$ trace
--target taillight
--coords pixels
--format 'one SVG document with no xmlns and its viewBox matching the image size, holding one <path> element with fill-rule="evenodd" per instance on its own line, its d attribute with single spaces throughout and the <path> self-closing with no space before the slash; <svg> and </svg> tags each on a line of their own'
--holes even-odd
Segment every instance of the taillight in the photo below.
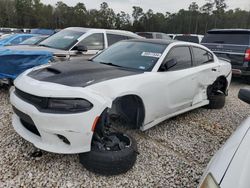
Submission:
<svg viewBox="0 0 250 188">
<path fill-rule="evenodd" d="M 247 49 L 245 55 L 245 61 L 250 61 L 250 49 Z"/>
</svg>

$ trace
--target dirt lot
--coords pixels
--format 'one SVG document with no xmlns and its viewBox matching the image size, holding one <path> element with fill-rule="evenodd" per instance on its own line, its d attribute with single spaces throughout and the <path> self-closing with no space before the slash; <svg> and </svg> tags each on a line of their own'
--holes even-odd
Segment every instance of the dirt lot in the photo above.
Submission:
<svg viewBox="0 0 250 188">
<path fill-rule="evenodd" d="M 109 177 L 99 176 L 87 171 L 79 164 L 77 155 L 61 155 L 44 152 L 41 158 L 31 158 L 30 153 L 35 149 L 32 145 L 24 140 L 16 134 L 11 125 L 11 106 L 8 101 L 8 91 L 0 90 L 0 187 L 172 187 L 196 187 L 204 169 L 212 156 L 246 117 L 250 115 L 250 106 L 237 99 L 239 89 L 246 86 L 239 80 L 234 80 L 231 85 L 229 95 L 227 98 L 226 106 L 221 110 L 209 110 L 201 108 L 176 117 L 166 121 L 155 127 L 145 132 L 137 131 L 128 131 L 137 139 L 140 154 L 133 169 L 124 175 Z"/>
</svg>

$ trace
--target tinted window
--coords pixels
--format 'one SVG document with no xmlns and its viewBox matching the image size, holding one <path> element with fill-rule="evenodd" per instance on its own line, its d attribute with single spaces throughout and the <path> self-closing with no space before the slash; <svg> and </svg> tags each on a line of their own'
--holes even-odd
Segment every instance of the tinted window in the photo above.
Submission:
<svg viewBox="0 0 250 188">
<path fill-rule="evenodd" d="M 192 36 L 184 35 L 182 36 L 176 36 L 174 39 L 176 40 L 188 42 L 199 43 L 199 40 L 197 36 Z"/>
<path fill-rule="evenodd" d="M 203 38 L 202 43 L 210 43 L 227 44 L 232 44 L 245 45 L 249 45 L 249 34 L 234 34 L 228 33 L 222 34 L 224 33 L 220 33 L 216 34 L 208 34 Z"/>
<path fill-rule="evenodd" d="M 128 39 L 128 37 L 120 35 L 112 34 L 107 34 L 108 45 L 110 46 L 111 45 L 119 41 Z"/>
<path fill-rule="evenodd" d="M 207 51 L 200 48 L 193 47 L 194 61 L 195 65 L 200 65 L 205 64 L 211 62 L 213 62 L 213 58 L 212 54 Z"/>
<path fill-rule="evenodd" d="M 96 33 L 94 34 L 93 34 L 89 36 L 84 39 L 78 44 L 79 46 L 82 45 L 86 46 L 88 50 L 103 50 L 104 48 L 104 35 L 101 33 Z"/>
<path fill-rule="evenodd" d="M 166 61 L 173 59 L 178 63 L 173 67 L 168 70 L 170 71 L 177 70 L 180 70 L 192 67 L 192 63 L 190 49 L 187 47 L 175 47 L 168 53 Z"/>
<path fill-rule="evenodd" d="M 156 34 L 156 38 L 158 39 L 162 39 L 162 35 L 160 34 Z"/>
<path fill-rule="evenodd" d="M 147 71 L 151 71 L 155 64 L 161 56 L 167 45 L 150 43 L 146 42 L 123 41 L 116 43 L 104 51 L 93 59 L 94 63 L 95 62 L 110 64 L 110 66 L 117 66 L 134 69 L 142 70 Z"/>
<path fill-rule="evenodd" d="M 151 33 L 137 33 L 138 35 L 146 38 L 153 38 L 153 34 Z"/>
</svg>

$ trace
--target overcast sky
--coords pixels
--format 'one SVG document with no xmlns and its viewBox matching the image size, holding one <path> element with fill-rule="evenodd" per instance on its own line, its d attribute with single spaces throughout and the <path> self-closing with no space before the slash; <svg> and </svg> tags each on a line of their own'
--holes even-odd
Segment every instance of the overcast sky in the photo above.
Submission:
<svg viewBox="0 0 250 188">
<path fill-rule="evenodd" d="M 161 12 L 163 13 L 168 12 L 172 12 L 170 13 L 176 12 L 180 9 L 187 9 L 190 4 L 196 0 L 193 0 L 60 0 L 62 1 L 68 5 L 73 6 L 78 2 L 83 2 L 87 8 L 88 9 L 95 8 L 99 8 L 100 4 L 105 1 L 109 4 L 109 6 L 115 10 L 115 12 L 125 11 L 126 12 L 131 14 L 132 12 L 132 6 L 139 6 L 143 8 L 145 12 L 146 10 L 151 9 L 155 12 Z M 241 9 L 250 10 L 250 0 L 226 0 L 227 3 L 230 9 L 241 8 Z M 41 0 L 43 3 L 55 5 L 58 0 Z M 205 4 L 205 0 L 197 0 L 196 1 L 199 6 L 200 6 Z"/>
</svg>

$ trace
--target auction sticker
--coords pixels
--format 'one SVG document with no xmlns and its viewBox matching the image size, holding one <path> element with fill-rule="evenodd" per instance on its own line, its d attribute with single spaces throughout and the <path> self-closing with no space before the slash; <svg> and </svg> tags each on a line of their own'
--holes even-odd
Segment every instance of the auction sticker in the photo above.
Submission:
<svg viewBox="0 0 250 188">
<path fill-rule="evenodd" d="M 141 56 L 152 57 L 156 58 L 160 58 L 162 54 L 161 53 L 147 52 L 142 52 Z"/>
<path fill-rule="evenodd" d="M 65 36 L 62 38 L 67 39 L 74 39 L 74 36 Z"/>
</svg>

